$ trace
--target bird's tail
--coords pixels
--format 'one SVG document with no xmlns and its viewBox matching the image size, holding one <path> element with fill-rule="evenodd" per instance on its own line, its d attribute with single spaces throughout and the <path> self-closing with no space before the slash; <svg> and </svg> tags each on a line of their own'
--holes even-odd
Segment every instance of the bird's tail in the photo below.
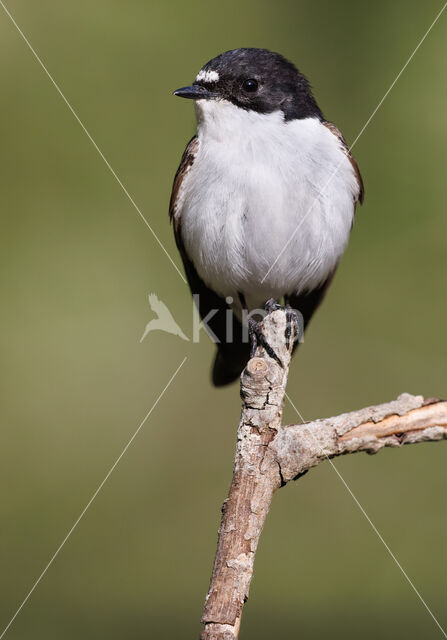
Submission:
<svg viewBox="0 0 447 640">
<path fill-rule="evenodd" d="M 241 343 L 237 344 L 228 344 L 219 346 L 214 362 L 212 373 L 212 382 L 217 387 L 224 386 L 234 381 L 240 376 L 248 361 L 250 356 L 250 349 L 249 344 Z"/>
</svg>

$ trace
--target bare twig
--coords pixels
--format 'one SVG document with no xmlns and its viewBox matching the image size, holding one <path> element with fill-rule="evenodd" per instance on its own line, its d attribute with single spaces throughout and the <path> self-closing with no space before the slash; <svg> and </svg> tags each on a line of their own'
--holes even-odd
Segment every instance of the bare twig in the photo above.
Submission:
<svg viewBox="0 0 447 640">
<path fill-rule="evenodd" d="M 233 477 L 228 497 L 223 506 L 216 556 L 202 620 L 205 625 L 200 640 L 237 640 L 239 631 L 243 605 L 248 597 L 256 550 L 274 492 L 290 480 L 295 479 L 327 458 L 360 451 L 375 453 L 385 446 L 398 447 L 406 444 L 447 439 L 447 402 L 404 394 L 392 402 L 359 410 L 336 417 L 297 425 L 281 426 L 282 410 L 290 360 L 290 355 L 285 346 L 284 334 L 286 323 L 285 313 L 279 309 L 265 318 L 262 329 L 269 343 L 280 357 L 284 365 L 282 369 L 259 348 L 255 358 L 251 359 L 241 377 L 242 417 L 239 425 Z"/>
<path fill-rule="evenodd" d="M 447 402 L 405 394 L 401 395 L 394 401 L 341 415 L 333 418 L 280 428 L 271 448 L 280 466 L 283 479 L 286 482 L 300 475 L 329 457 L 362 451 L 372 454 L 376 453 L 384 447 L 398 447 L 407 444 L 447 439 Z"/>
</svg>

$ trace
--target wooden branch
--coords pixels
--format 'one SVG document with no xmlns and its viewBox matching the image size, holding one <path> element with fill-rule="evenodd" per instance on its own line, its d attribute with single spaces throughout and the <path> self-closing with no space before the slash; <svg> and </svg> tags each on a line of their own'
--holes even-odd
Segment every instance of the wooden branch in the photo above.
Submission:
<svg viewBox="0 0 447 640">
<path fill-rule="evenodd" d="M 270 446 L 280 467 L 283 481 L 286 482 L 299 476 L 325 459 L 340 455 L 362 451 L 372 454 L 376 453 L 384 447 L 400 447 L 407 444 L 447 439 L 447 402 L 415 396 L 404 393 L 392 402 L 370 407 L 331 418 L 292 426 L 280 427 L 277 436 Z"/>
<path fill-rule="evenodd" d="M 290 360 L 290 355 L 285 346 L 286 317 L 284 311 L 278 310 L 266 317 L 263 323 L 263 333 L 283 363 L 283 369 L 259 347 L 255 357 L 251 359 L 241 377 L 242 416 L 239 423 L 233 477 L 228 497 L 223 504 L 217 550 L 209 589 L 202 618 L 205 627 L 200 640 L 238 640 L 243 605 L 248 598 L 257 546 L 274 492 L 290 480 L 295 479 L 327 458 L 360 451 L 375 453 L 385 446 L 399 447 L 406 444 L 428 441 L 437 441 L 447 438 L 447 402 L 403 394 L 395 401 L 349 413 L 333 418 L 289 426 L 280 426 Z"/>
<path fill-rule="evenodd" d="M 283 370 L 259 348 L 255 358 L 251 359 L 241 377 L 242 414 L 239 426 L 233 478 L 228 497 L 223 506 L 217 549 L 210 586 L 202 619 L 206 626 L 201 636 L 201 640 L 232 640 L 238 637 L 242 607 L 247 599 L 257 545 L 274 491 L 281 485 L 279 466 L 268 446 L 276 435 L 281 423 L 284 396 L 290 358 L 284 343 L 284 334 L 286 325 L 285 314 L 281 311 L 276 311 L 265 318 L 263 325 L 264 334 L 284 365 Z"/>
</svg>

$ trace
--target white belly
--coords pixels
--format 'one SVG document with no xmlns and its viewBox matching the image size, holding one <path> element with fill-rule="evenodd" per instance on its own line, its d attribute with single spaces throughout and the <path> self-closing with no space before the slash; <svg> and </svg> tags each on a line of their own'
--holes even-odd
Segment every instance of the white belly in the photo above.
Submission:
<svg viewBox="0 0 447 640">
<path fill-rule="evenodd" d="M 250 308 L 260 305 L 270 297 L 279 298 L 285 294 L 298 293 L 315 288 L 324 281 L 335 267 L 346 246 L 353 219 L 354 201 L 358 188 L 353 169 L 337 138 L 316 119 L 295 120 L 285 124 L 280 113 L 265 115 L 246 112 L 227 103 L 199 104 L 199 150 L 184 185 L 180 212 L 182 235 L 186 250 L 202 279 L 215 291 L 224 296 L 237 297 L 238 291 L 245 295 Z M 210 115 L 202 112 L 209 108 L 222 111 Z"/>
</svg>

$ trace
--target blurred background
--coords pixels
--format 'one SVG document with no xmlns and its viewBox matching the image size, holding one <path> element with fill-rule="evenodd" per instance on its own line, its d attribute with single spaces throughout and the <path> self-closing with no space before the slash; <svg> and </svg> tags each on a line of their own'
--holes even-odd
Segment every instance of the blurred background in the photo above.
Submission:
<svg viewBox="0 0 447 640">
<path fill-rule="evenodd" d="M 159 331 L 138 342 L 152 313 L 146 297 L 155 291 L 187 334 L 191 335 L 191 304 L 189 292 L 0 6 L 1 249 L 1 299 L 0 633 L 184 357 L 188 360 L 6 635 L 12 639 L 196 638 L 214 554 L 221 505 L 229 486 L 239 409 L 238 385 L 216 391 L 208 380 L 214 347 L 205 337 L 198 346 Z M 196 129 L 192 105 L 171 96 L 173 90 L 191 82 L 202 65 L 221 51 L 241 46 L 267 47 L 284 54 L 309 76 L 323 111 L 352 142 L 442 6 L 439 0 L 412 1 L 243 0 L 181 2 L 96 0 L 73 2 L 10 0 L 7 6 L 173 258 L 181 269 L 167 215 L 171 183 L 183 148 Z M 446 203 L 445 152 L 447 135 L 446 12 L 435 27 L 354 148 L 366 185 L 366 204 L 358 210 L 349 248 L 326 300 L 314 320 L 292 368 L 288 390 L 305 419 L 327 416 L 392 399 L 404 391 L 446 398 Z M 329 465 L 324 464 L 277 494 L 261 541 L 241 639 L 283 638 L 438 638 L 442 635 Z M 446 627 L 446 447 L 440 443 L 337 459 L 336 465 L 442 625 Z M 286 421 L 299 421 L 290 407 L 285 408 Z"/>
</svg>

